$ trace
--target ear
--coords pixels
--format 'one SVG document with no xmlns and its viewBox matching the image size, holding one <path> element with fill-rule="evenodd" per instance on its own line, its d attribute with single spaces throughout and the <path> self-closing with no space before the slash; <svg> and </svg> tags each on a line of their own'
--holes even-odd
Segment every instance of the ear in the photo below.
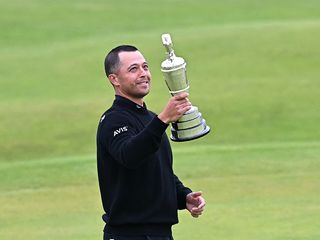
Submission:
<svg viewBox="0 0 320 240">
<path fill-rule="evenodd" d="M 119 86 L 120 85 L 116 74 L 109 74 L 108 78 L 112 85 L 115 86 Z"/>
</svg>

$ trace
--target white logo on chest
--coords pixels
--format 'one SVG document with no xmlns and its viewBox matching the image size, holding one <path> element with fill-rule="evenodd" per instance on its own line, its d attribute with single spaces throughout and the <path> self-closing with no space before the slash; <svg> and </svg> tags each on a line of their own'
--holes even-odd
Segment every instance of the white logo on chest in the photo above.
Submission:
<svg viewBox="0 0 320 240">
<path fill-rule="evenodd" d="M 125 127 L 122 127 L 114 131 L 114 136 L 118 135 L 120 133 L 128 131 L 128 127 L 127 126 L 123 126 Z"/>
</svg>

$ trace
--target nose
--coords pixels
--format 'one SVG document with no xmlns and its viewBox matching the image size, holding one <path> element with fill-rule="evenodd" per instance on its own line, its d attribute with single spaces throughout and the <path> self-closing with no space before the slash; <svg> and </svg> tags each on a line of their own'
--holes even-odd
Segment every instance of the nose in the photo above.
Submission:
<svg viewBox="0 0 320 240">
<path fill-rule="evenodd" d="M 142 76 L 146 76 L 147 75 L 149 71 L 143 67 L 140 67 L 140 75 Z"/>
</svg>

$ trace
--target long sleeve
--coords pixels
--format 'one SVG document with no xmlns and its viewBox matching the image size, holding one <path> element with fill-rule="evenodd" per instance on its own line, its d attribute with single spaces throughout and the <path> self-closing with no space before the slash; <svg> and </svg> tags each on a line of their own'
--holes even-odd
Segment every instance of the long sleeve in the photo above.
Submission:
<svg viewBox="0 0 320 240">
<path fill-rule="evenodd" d="M 186 198 L 187 194 L 191 193 L 192 191 L 192 190 L 184 186 L 183 184 L 176 175 L 174 175 L 176 188 L 177 193 L 177 197 L 178 209 L 180 209 L 181 210 L 186 208 Z"/>
<path fill-rule="evenodd" d="M 105 138 L 102 142 L 105 142 L 108 151 L 114 159 L 116 159 L 119 163 L 128 168 L 135 168 L 142 164 L 147 156 L 157 151 L 161 143 L 162 136 L 168 125 L 164 123 L 155 115 L 153 118 L 143 130 L 139 132 L 134 125 L 132 119 L 124 112 L 115 112 L 111 115 L 106 115 L 101 131 L 101 135 Z"/>
</svg>

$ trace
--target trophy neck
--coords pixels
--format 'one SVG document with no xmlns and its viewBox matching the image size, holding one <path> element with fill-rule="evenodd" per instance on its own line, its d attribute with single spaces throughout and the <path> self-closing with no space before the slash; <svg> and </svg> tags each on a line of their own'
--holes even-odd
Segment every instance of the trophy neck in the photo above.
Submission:
<svg viewBox="0 0 320 240">
<path fill-rule="evenodd" d="M 173 49 L 171 47 L 171 51 L 168 51 L 167 54 L 167 58 L 170 62 L 174 62 L 174 61 L 176 58 L 176 56 Z"/>
</svg>

